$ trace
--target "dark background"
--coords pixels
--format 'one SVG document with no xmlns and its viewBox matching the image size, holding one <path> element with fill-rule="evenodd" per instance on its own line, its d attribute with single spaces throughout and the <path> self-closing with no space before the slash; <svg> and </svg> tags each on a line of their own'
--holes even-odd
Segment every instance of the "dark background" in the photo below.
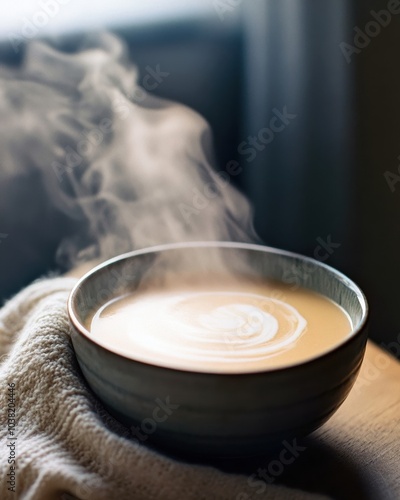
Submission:
<svg viewBox="0 0 400 500">
<path fill-rule="evenodd" d="M 400 183 L 391 191 L 384 175 L 387 170 L 397 175 L 400 162 L 400 14 L 392 15 L 389 23 L 362 49 L 347 62 L 340 45 L 343 41 L 354 46 L 355 26 L 363 31 L 373 18 L 371 12 L 386 9 L 391 2 L 342 0 L 253 0 L 240 2 L 220 20 L 211 1 L 209 17 L 161 22 L 139 26 L 122 25 L 112 29 L 127 41 L 133 60 L 144 74 L 146 65 L 153 67 L 158 65 L 170 74 L 154 92 L 164 97 L 179 101 L 199 111 L 211 123 L 220 170 L 232 159 L 239 161 L 243 171 L 232 180 L 248 195 L 254 206 L 256 229 L 267 244 L 313 256 L 321 240 L 331 239 L 337 246 L 326 262 L 345 272 L 363 288 L 371 305 L 371 337 L 394 352 L 400 353 L 399 291 L 400 271 Z M 37 277 L 56 267 L 54 256 L 66 223 L 32 206 L 19 217 L 11 217 L 0 198 L 0 232 L 10 235 L 1 239 L 0 297 L 6 298 Z M 250 162 L 238 150 L 238 145 L 268 126 L 274 107 L 282 111 L 284 107 L 297 117 Z M 21 57 L 5 41 L 0 48 L 0 61 L 16 65 Z M 44 237 L 32 228 L 31 220 L 44 218 L 44 227 L 52 228 Z M 15 194 L 16 199 L 24 200 L 26 187 L 20 186 Z M 65 45 L 73 43 L 74 37 L 65 37 Z"/>
</svg>

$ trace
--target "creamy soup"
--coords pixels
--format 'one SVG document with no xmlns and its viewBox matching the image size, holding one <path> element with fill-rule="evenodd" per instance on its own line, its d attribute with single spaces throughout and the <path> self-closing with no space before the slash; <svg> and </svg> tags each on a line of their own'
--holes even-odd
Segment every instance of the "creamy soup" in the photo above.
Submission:
<svg viewBox="0 0 400 500">
<path fill-rule="evenodd" d="M 96 342 L 119 354 L 142 361 L 174 368 L 206 372 L 242 373 L 282 367 L 305 361 L 326 352 L 340 343 L 350 335 L 352 328 L 350 318 L 338 305 L 321 295 L 304 288 L 295 289 L 282 283 L 271 281 L 258 281 L 246 278 L 239 280 L 215 277 L 207 280 L 195 278 L 162 286 L 156 285 L 117 298 L 107 303 L 90 318 L 87 326 Z"/>
</svg>

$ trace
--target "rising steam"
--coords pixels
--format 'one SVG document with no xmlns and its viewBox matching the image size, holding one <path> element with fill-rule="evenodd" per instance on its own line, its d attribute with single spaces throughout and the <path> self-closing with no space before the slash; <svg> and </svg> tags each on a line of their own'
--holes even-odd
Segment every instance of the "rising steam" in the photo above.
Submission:
<svg viewBox="0 0 400 500">
<path fill-rule="evenodd" d="M 7 113 L 7 122 L 3 127 L 0 142 L 2 153 L 2 176 L 17 175 L 27 170 L 37 171 L 53 207 L 75 221 L 80 229 L 75 236 L 63 242 L 59 249 L 59 258 L 69 267 L 83 261 L 95 258 L 105 259 L 131 249 L 169 242 L 196 240 L 223 240 L 248 241 L 254 238 L 251 221 L 251 211 L 247 202 L 226 180 L 229 176 L 217 173 L 212 166 L 211 137 L 210 129 L 203 118 L 185 106 L 163 100 L 142 92 L 137 92 L 138 69 L 129 62 L 127 51 L 120 40 L 109 34 L 87 37 L 75 53 L 64 53 L 45 43 L 34 41 L 27 48 L 23 63 L 19 69 L 1 69 L 1 106 Z"/>
</svg>

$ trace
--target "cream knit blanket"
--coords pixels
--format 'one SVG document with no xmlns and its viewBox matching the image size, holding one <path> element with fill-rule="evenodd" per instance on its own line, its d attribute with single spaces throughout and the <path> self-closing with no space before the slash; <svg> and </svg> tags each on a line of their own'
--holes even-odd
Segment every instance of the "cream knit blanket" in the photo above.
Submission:
<svg viewBox="0 0 400 500">
<path fill-rule="evenodd" d="M 36 282 L 21 292 L 6 304 L 0 312 L 0 376 L 1 390 L 0 441 L 0 499 L 46 500 L 51 499 L 140 500 L 211 499 L 301 499 L 318 497 L 270 484 L 262 492 L 248 481 L 248 477 L 223 473 L 214 468 L 190 465 L 173 460 L 142 445 L 138 446 L 129 440 L 129 431 L 111 418 L 87 388 L 81 377 L 70 339 L 66 303 L 69 291 L 75 282 L 74 278 L 53 278 Z"/>
</svg>

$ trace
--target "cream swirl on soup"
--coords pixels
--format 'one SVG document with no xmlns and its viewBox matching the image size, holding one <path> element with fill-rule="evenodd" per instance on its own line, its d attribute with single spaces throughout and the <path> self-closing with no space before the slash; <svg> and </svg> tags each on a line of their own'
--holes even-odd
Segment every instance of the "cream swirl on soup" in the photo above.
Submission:
<svg viewBox="0 0 400 500">
<path fill-rule="evenodd" d="M 303 288 L 295 290 L 281 283 L 244 279 L 234 283 L 229 280 L 210 278 L 206 284 L 203 280 L 195 280 L 190 284 L 176 283 L 160 287 L 152 286 L 112 300 L 95 313 L 88 326 L 97 341 L 113 351 L 138 360 L 171 367 L 198 371 L 243 372 L 273 368 L 295 363 L 317 355 L 331 347 L 351 332 L 351 324 L 347 315 L 335 304 L 319 294 Z"/>
</svg>

